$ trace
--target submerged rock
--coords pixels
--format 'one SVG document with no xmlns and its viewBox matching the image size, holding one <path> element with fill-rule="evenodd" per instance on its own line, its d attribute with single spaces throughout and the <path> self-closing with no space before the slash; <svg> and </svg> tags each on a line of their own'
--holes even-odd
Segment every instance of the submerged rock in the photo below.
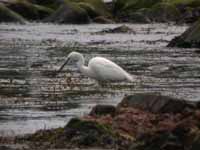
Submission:
<svg viewBox="0 0 200 150">
<path fill-rule="evenodd" d="M 125 25 L 124 25 L 111 29 L 105 29 L 99 32 L 96 33 L 130 33 L 135 34 L 135 31 L 129 27 Z"/>
<path fill-rule="evenodd" d="M 15 22 L 24 24 L 26 21 L 22 16 L 13 11 L 8 8 L 3 4 L 0 3 L 0 22 Z"/>
<path fill-rule="evenodd" d="M 194 47 L 199 48 L 200 46 L 200 20 L 195 23 L 188 29 L 182 34 L 180 36 L 176 37 L 170 41 L 170 44 L 169 42 L 168 47 L 175 47 L 188 48 L 192 48 Z"/>
<path fill-rule="evenodd" d="M 61 6 L 60 7 L 56 12 L 46 19 L 44 20 L 47 22 L 60 23 L 65 24 L 63 23 L 78 24 L 85 24 L 90 22 L 90 19 L 87 13 L 83 8 L 79 7 L 76 3 L 71 2 L 67 2 Z"/>
<path fill-rule="evenodd" d="M 94 107 L 90 113 L 91 116 L 98 116 L 109 115 L 114 116 L 116 112 L 116 108 L 114 106 L 110 105 L 98 105 Z"/>
</svg>

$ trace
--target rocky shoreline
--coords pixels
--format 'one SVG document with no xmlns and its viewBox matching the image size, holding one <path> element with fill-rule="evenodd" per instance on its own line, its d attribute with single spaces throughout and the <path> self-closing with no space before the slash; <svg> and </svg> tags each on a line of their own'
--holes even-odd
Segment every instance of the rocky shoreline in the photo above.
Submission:
<svg viewBox="0 0 200 150">
<path fill-rule="evenodd" d="M 100 23 L 112 23 L 117 22 L 142 23 L 165 22 L 186 23 L 192 23 L 198 20 L 200 16 L 200 2 L 197 0 L 186 0 L 182 1 L 174 0 L 156 0 L 152 1 L 140 0 L 118 0 L 111 2 L 105 2 L 101 0 L 50 0 L 46 1 L 38 0 L 14 0 L 10 1 L 0 0 L 0 22 L 13 22 L 24 23 L 27 21 L 45 22 L 49 22 L 67 24 L 77 24 Z"/>
<path fill-rule="evenodd" d="M 16 137 L 11 139 L 7 138 L 0 138 L 0 144 L 10 150 L 17 149 L 41 149 L 39 150 L 48 149 L 77 149 L 75 148 L 84 149 L 109 149 L 132 150 L 169 150 L 173 149 L 180 150 L 197 150 L 200 145 L 200 106 L 199 102 L 191 102 L 183 100 L 155 94 L 141 94 L 143 93 L 127 96 L 116 106 L 98 105 L 93 108 L 90 114 L 81 118 L 74 118 L 65 126 L 66 127 L 48 130 L 41 130 L 33 134 L 20 137 Z M 18 145 L 22 144 L 20 148 L 13 148 L 13 144 Z"/>
</svg>

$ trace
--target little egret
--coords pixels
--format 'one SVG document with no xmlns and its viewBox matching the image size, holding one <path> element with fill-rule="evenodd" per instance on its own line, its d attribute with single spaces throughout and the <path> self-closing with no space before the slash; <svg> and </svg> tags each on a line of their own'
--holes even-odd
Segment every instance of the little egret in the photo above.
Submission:
<svg viewBox="0 0 200 150">
<path fill-rule="evenodd" d="M 133 82 L 133 77 L 123 69 L 119 66 L 113 62 L 105 58 L 101 57 L 95 57 L 90 60 L 87 67 L 84 65 L 85 61 L 83 56 L 81 53 L 75 52 L 71 52 L 67 57 L 66 61 L 65 62 L 60 68 L 58 71 L 59 72 L 61 71 L 68 62 L 76 62 L 76 64 L 81 73 L 85 74 L 84 75 L 94 79 L 100 82 L 109 82 L 124 81 L 128 81 Z"/>
</svg>

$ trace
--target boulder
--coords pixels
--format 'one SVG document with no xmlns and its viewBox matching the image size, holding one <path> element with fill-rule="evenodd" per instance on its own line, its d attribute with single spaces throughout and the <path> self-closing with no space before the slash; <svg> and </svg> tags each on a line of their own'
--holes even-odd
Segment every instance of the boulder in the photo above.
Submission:
<svg viewBox="0 0 200 150">
<path fill-rule="evenodd" d="M 114 15 L 118 17 L 121 21 L 130 22 L 142 22 L 146 23 L 148 19 L 152 22 L 166 22 L 170 21 L 182 23 L 184 22 L 189 23 L 193 23 L 191 22 L 197 21 L 200 16 L 200 1 L 198 0 L 186 0 L 182 1 L 178 0 L 166 0 L 168 1 L 160 0 L 148 0 L 150 1 L 144 0 L 116 0 L 114 3 Z"/>
<path fill-rule="evenodd" d="M 186 100 L 181 100 L 169 97 L 170 96 L 163 96 L 156 94 L 147 94 L 140 93 L 138 94 L 127 96 L 123 99 L 121 103 L 119 103 L 118 108 L 125 107 L 131 107 L 140 109 L 154 113 L 180 113 L 184 111 L 186 109 L 188 109 L 196 107 L 196 104 L 191 103 L 184 101 Z"/>
<path fill-rule="evenodd" d="M 172 21 L 174 22 L 178 20 L 178 18 L 179 20 L 181 15 L 178 9 L 174 5 L 167 3 L 161 2 L 163 3 L 158 3 L 152 6 L 150 10 L 150 13 L 148 15 L 151 21 L 152 20 L 154 22 L 168 22 Z"/>
<path fill-rule="evenodd" d="M 173 47 L 190 48 L 199 48 L 200 46 L 200 20 L 195 23 L 182 34 L 179 36 L 178 36 L 171 40 L 169 44 L 168 43 L 168 47 Z"/>
<path fill-rule="evenodd" d="M 193 8 L 183 5 L 178 5 L 177 7 L 181 14 L 181 17 L 178 23 L 183 23 L 181 22 L 189 23 L 193 23 L 197 21 L 199 19 L 200 15 L 200 5 L 199 7 L 195 7 Z"/>
<path fill-rule="evenodd" d="M 199 150 L 200 140 L 200 106 L 199 102 L 191 102 L 154 94 L 144 94 L 135 94 L 130 96 L 126 96 L 117 107 L 115 113 L 115 108 L 112 106 L 98 106 L 88 115 L 82 118 L 72 118 L 64 128 L 60 128 L 42 131 L 42 130 L 17 140 L 15 141 L 27 142 L 32 149 L 36 148 L 39 149 L 58 149 L 87 148 L 93 149 L 97 147 L 100 148 L 127 150 Z M 109 115 L 113 113 L 115 115 Z"/>
<path fill-rule="evenodd" d="M 70 142 L 72 144 L 76 145 L 76 147 L 88 147 L 92 148 L 97 147 L 109 149 L 116 149 L 117 147 L 122 145 L 122 144 L 127 144 L 129 141 L 125 139 L 122 139 L 118 134 L 114 132 L 111 126 L 103 124 L 98 122 L 85 119 L 82 119 L 72 118 L 69 123 L 64 127 L 65 135 L 68 136 L 68 141 L 66 142 Z M 125 150 L 127 147 L 124 146 Z"/>
<path fill-rule="evenodd" d="M 114 106 L 110 105 L 97 105 L 94 107 L 93 108 L 90 113 L 91 116 L 96 116 L 109 115 L 114 116 L 116 112 L 116 108 Z"/>
<path fill-rule="evenodd" d="M 168 3 L 165 3 L 161 2 L 163 3 L 158 3 L 154 5 L 150 8 L 142 8 L 132 12 L 129 12 L 127 16 L 129 22 L 130 21 L 135 23 L 138 22 L 142 23 L 157 22 L 168 22 L 173 21 L 173 22 L 177 21 L 180 17 L 180 13 L 178 9 L 175 6 Z"/>
<path fill-rule="evenodd" d="M 60 7 L 58 10 L 49 17 L 46 19 L 44 20 L 47 22 L 59 23 L 64 24 L 86 24 L 90 22 L 90 19 L 87 12 L 77 4 L 72 2 L 68 2 L 68 0 L 66 3 L 61 6 Z"/>
<path fill-rule="evenodd" d="M 26 21 L 22 16 L 13 11 L 8 8 L 3 4 L 0 3 L 0 22 L 15 22 L 24 24 Z"/>
<path fill-rule="evenodd" d="M 110 14 L 109 10 L 106 5 L 103 1 L 104 0 L 75 0 L 76 3 L 80 4 L 80 7 L 86 10 L 89 14 L 93 13 L 94 15 L 94 13 L 98 15 L 99 16 L 103 16 L 108 18 L 112 17 L 111 12 Z M 74 2 L 74 0 L 70 0 L 73 2 Z"/>
<path fill-rule="evenodd" d="M 200 5 L 200 1 L 198 0 L 168 0 L 167 3 L 172 6 L 172 5 L 178 9 L 180 15 L 179 16 L 177 21 L 180 23 L 193 23 L 197 21 L 199 19 L 200 15 L 199 9 Z"/>
<path fill-rule="evenodd" d="M 54 12 L 52 9 L 42 6 L 35 4 L 33 4 L 31 3 L 26 0 L 16 0 L 18 1 L 13 1 L 13 2 L 8 4 L 8 5 L 6 6 L 15 12 L 19 14 L 25 18 L 29 20 L 39 20 L 44 18 L 48 16 Z"/>
<path fill-rule="evenodd" d="M 117 136 L 107 127 L 103 125 L 93 121 L 85 120 L 76 118 L 72 118 L 69 122 L 64 128 L 59 128 L 50 130 L 40 131 L 37 132 L 31 135 L 29 135 L 23 138 L 23 140 L 32 142 L 31 146 L 33 150 L 35 148 L 40 149 L 57 148 L 61 149 L 65 148 L 68 149 L 82 147 L 88 147 L 92 148 L 93 147 L 112 148 L 114 147 L 116 142 L 117 142 Z"/>
<path fill-rule="evenodd" d="M 154 4 L 158 4 L 156 3 L 162 2 L 162 0 L 147 0 L 149 1 L 145 0 L 116 0 L 114 4 L 114 13 L 118 15 L 122 13 L 126 12 L 127 14 L 135 12 L 137 10 L 144 8 L 149 8 L 153 6 Z"/>
<path fill-rule="evenodd" d="M 99 16 L 95 18 L 92 20 L 96 23 L 103 24 L 112 24 L 115 22 L 113 20 L 106 18 L 103 16 Z"/>
<path fill-rule="evenodd" d="M 149 8 L 153 6 L 153 5 L 158 3 L 163 1 L 161 0 L 148 0 L 150 1 L 142 0 L 116 0 L 115 5 L 116 8 L 119 9 L 120 12 L 120 8 L 122 10 L 128 11 L 132 11 L 143 8 Z"/>
<path fill-rule="evenodd" d="M 129 21 L 133 23 L 150 23 L 151 21 L 150 17 L 149 19 L 149 14 L 151 13 L 149 8 L 144 8 L 140 9 L 135 12 L 129 13 L 128 17 L 129 19 L 125 22 Z"/>
<path fill-rule="evenodd" d="M 94 18 L 100 16 L 101 14 L 95 10 L 94 6 L 92 6 L 92 5 L 87 3 L 79 2 L 78 5 L 86 11 L 90 17 L 90 18 Z"/>
</svg>

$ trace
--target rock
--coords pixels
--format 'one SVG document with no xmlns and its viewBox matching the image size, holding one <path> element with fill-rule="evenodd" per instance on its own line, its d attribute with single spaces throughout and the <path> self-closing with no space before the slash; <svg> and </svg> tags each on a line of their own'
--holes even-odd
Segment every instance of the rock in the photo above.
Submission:
<svg viewBox="0 0 200 150">
<path fill-rule="evenodd" d="M 194 47 L 199 48 L 200 46 L 200 20 L 195 23 L 188 29 L 182 34 L 180 36 L 176 37 L 170 41 L 170 44 L 169 42 L 168 47 L 175 47 L 188 48 L 192 48 Z"/>
<path fill-rule="evenodd" d="M 80 7 L 86 10 L 88 13 L 89 14 L 93 13 L 94 15 L 94 13 L 98 15 L 99 16 L 105 16 L 103 17 L 108 18 L 112 17 L 112 16 L 103 0 L 78 0 L 76 1 L 78 5 L 79 3 L 80 5 Z M 71 0 L 72 2 L 74 1 L 72 0 Z"/>
<path fill-rule="evenodd" d="M 165 3 L 161 2 L 163 3 L 158 3 L 154 5 L 150 8 L 142 8 L 132 12 L 128 13 L 127 20 L 136 23 L 141 22 L 141 23 L 158 22 L 166 22 L 173 21 L 173 22 L 177 21 L 180 17 L 180 13 L 178 9 L 173 5 L 166 3 Z"/>
<path fill-rule="evenodd" d="M 86 10 L 86 11 L 90 17 L 90 18 L 94 18 L 100 16 L 101 14 L 95 10 L 94 6 L 93 6 L 90 4 L 81 2 L 77 4 L 79 5 L 79 6 L 85 10 Z"/>
<path fill-rule="evenodd" d="M 67 23 L 68 24 L 86 24 L 90 22 L 90 19 L 86 11 L 78 6 L 76 3 L 70 2 L 67 1 L 66 3 L 61 6 L 60 7 L 56 12 L 46 19 L 44 20 L 47 22 L 59 23 L 63 24 Z"/>
<path fill-rule="evenodd" d="M 115 22 L 112 20 L 104 17 L 104 16 L 100 16 L 95 18 L 92 20 L 96 23 L 105 24 L 112 24 Z"/>
<path fill-rule="evenodd" d="M 139 22 L 143 22 L 145 23 L 150 20 L 152 22 L 166 22 L 170 21 L 182 23 L 187 22 L 185 23 L 190 23 L 196 21 L 197 21 L 200 16 L 200 5 L 199 0 L 189 0 L 181 1 L 169 0 L 165 1 L 161 0 L 152 0 L 148 1 L 144 0 L 116 0 L 114 3 L 114 15 L 118 17 L 122 22 L 128 22 L 130 21 L 135 23 Z"/>
<path fill-rule="evenodd" d="M 130 33 L 135 34 L 135 31 L 129 27 L 125 25 L 124 25 L 111 29 L 105 29 L 99 32 L 96 32 L 101 34 L 104 33 Z"/>
<path fill-rule="evenodd" d="M 21 16 L 15 12 L 6 7 L 5 5 L 0 3 L 0 22 L 13 22 L 22 23 L 22 24 L 26 23 L 26 20 Z"/>
<path fill-rule="evenodd" d="M 122 11 L 133 12 L 139 9 L 144 8 L 149 8 L 156 4 L 160 2 L 162 2 L 162 0 L 152 0 L 148 1 L 144 0 L 116 0 L 115 4 L 113 5 L 115 5 L 115 9 L 118 9 L 115 11 L 120 11 L 118 12 Z"/>
<path fill-rule="evenodd" d="M 165 22 L 174 21 L 174 22 L 178 20 L 178 18 L 179 20 L 181 15 L 178 9 L 174 5 L 167 3 L 161 2 L 163 3 L 158 3 L 151 7 L 149 15 L 150 20 L 152 20 L 154 22 Z"/>
<path fill-rule="evenodd" d="M 70 121 L 64 129 L 66 135 L 70 135 L 68 133 L 70 132 L 71 137 L 69 138 L 71 142 L 82 146 L 99 146 L 104 147 L 108 146 L 109 147 L 113 147 L 115 142 L 114 135 L 109 128 L 107 128 L 104 126 L 98 123 L 97 122 L 77 119 L 76 118 L 71 120 Z"/>
<path fill-rule="evenodd" d="M 111 106 L 96 106 L 91 114 L 79 119 L 80 118 L 72 118 L 64 128 L 52 129 L 51 130 L 39 131 L 34 134 L 19 138 L 16 141 L 28 143 L 28 147 L 40 149 L 57 149 L 86 148 L 94 149 L 94 147 L 111 149 L 130 150 L 198 150 L 200 145 L 200 107 L 198 102 L 189 102 L 155 94 L 147 94 L 143 93 L 125 97 L 121 103 L 117 107 L 117 112 L 113 115 L 96 115 L 98 111 L 110 114 L 116 110 Z M 114 109 L 111 112 L 109 108 Z"/>
<path fill-rule="evenodd" d="M 185 6 L 184 9 L 182 7 L 181 10 L 182 8 L 181 12 L 182 16 L 182 20 L 178 21 L 180 22 L 191 23 L 195 23 L 193 22 L 197 21 L 200 16 L 199 11 L 198 13 L 198 8 L 192 8 Z"/>
<path fill-rule="evenodd" d="M 193 23 L 197 21 L 199 19 L 200 15 L 199 9 L 200 5 L 200 1 L 198 0 L 193 0 L 177 1 L 171 0 L 167 2 L 171 5 L 174 5 L 179 11 L 180 12 L 180 16 L 178 20 L 176 20 L 180 23 Z"/>
<path fill-rule="evenodd" d="M 109 115 L 114 116 L 116 112 L 116 108 L 114 106 L 110 105 L 96 105 L 92 110 L 90 113 L 91 116 L 96 116 Z"/>
<path fill-rule="evenodd" d="M 196 138 L 195 136 L 195 139 L 191 147 L 191 150 L 199 150 L 200 144 L 200 137 L 199 134 Z"/>
<path fill-rule="evenodd" d="M 143 94 L 137 94 L 125 97 L 122 101 L 118 106 L 118 108 L 125 107 L 131 107 L 136 108 L 155 113 L 179 113 L 183 112 L 186 108 L 191 108 L 196 107 L 191 104 L 185 101 L 186 100 L 181 100 L 173 98 L 167 96 L 163 96 L 155 94 L 145 94 L 141 93 Z"/>
<path fill-rule="evenodd" d="M 26 0 L 19 0 L 12 3 L 10 3 L 6 6 L 9 8 L 15 12 L 16 12 L 21 15 L 25 18 L 29 20 L 40 20 L 48 16 L 54 12 L 52 9 L 42 6 L 34 4 L 31 3 Z"/>
<path fill-rule="evenodd" d="M 137 11 L 143 9 L 150 8 L 154 5 L 160 2 L 162 2 L 162 0 L 149 0 L 151 1 L 143 0 L 116 0 L 114 3 L 114 15 L 118 17 L 122 22 L 129 22 L 130 19 L 132 23 L 133 22 L 137 22 L 135 21 L 139 20 L 140 23 L 142 21 L 138 18 L 138 14 L 143 17 L 145 14 L 145 19 L 147 15 L 142 12 L 143 11 Z"/>
<path fill-rule="evenodd" d="M 128 17 L 130 19 L 126 21 L 129 21 L 135 23 L 150 23 L 151 21 L 148 15 L 149 15 L 150 11 L 151 10 L 147 8 L 143 8 L 136 11 L 137 12 L 130 13 Z"/>
<path fill-rule="evenodd" d="M 28 0 L 29 2 L 39 5 L 46 7 L 51 8 L 55 10 L 59 8 L 60 5 L 61 7 L 62 3 L 63 5 L 65 0 Z"/>
<path fill-rule="evenodd" d="M 147 133 L 151 132 L 154 127 L 155 126 L 151 123 L 155 121 L 156 119 L 156 115 L 152 113 L 138 109 L 129 107 L 125 108 L 119 108 L 115 116 L 112 121 L 112 126 L 117 133 L 122 136 L 129 137 L 127 138 L 133 140 L 142 135 L 145 133 Z"/>
<path fill-rule="evenodd" d="M 0 150 L 17 150 L 13 148 L 11 148 L 8 146 L 6 146 L 2 145 L 1 147 L 0 145 Z"/>
<path fill-rule="evenodd" d="M 172 134 L 167 132 L 162 132 L 164 133 L 151 135 L 149 136 L 143 137 L 144 139 L 144 143 L 140 142 L 142 143 L 135 144 L 134 142 L 134 148 L 132 145 L 131 148 L 128 150 L 183 150 L 184 148 L 184 146 L 180 143 L 179 139 Z"/>
<path fill-rule="evenodd" d="M 87 120 L 75 118 L 74 118 L 69 121 L 69 122 L 64 128 L 60 128 L 54 129 L 49 130 L 39 131 L 31 135 L 28 135 L 20 139 L 22 141 L 29 141 L 31 144 L 32 149 L 37 148 L 42 149 L 57 148 L 61 149 L 65 148 L 68 149 L 81 147 L 82 148 L 90 147 L 90 148 L 94 147 L 109 148 L 114 148 L 118 139 L 114 132 L 112 132 L 111 128 L 108 127 L 110 126 L 105 126 L 94 121 Z"/>
</svg>

